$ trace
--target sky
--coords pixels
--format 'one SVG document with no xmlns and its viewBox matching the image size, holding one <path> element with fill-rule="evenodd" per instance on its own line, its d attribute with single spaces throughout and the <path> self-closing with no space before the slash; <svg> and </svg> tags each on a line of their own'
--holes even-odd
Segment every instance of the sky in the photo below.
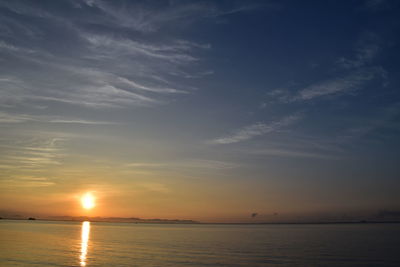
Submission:
<svg viewBox="0 0 400 267">
<path fill-rule="evenodd" d="M 61 1 L 0 1 L 0 212 L 52 215 L 191 219 L 203 221 L 267 221 L 292 220 L 313 216 L 352 216 L 358 214 L 400 209 L 400 134 L 400 2 L 386 0 L 344 1 L 128 1 L 65 0 Z M 89 191 L 96 197 L 96 207 L 88 212 L 82 209 L 78 198 Z"/>
</svg>

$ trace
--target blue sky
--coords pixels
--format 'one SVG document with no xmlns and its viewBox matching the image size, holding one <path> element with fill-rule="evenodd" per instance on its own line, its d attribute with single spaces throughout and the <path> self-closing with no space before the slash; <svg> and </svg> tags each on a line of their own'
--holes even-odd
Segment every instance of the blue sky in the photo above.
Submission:
<svg viewBox="0 0 400 267">
<path fill-rule="evenodd" d="M 261 220 L 276 212 L 284 214 L 369 211 L 398 208 L 400 128 L 399 57 L 399 4 L 395 1 L 373 0 L 363 1 L 65 1 L 0 1 L 0 173 L 3 210 L 21 210 L 32 202 L 32 210 L 54 213 L 56 205 L 63 205 L 70 214 L 77 214 L 68 200 L 51 204 L 42 201 L 43 197 L 72 199 L 76 192 L 91 190 L 110 204 L 97 214 L 104 215 L 170 216 L 227 220 L 246 219 L 251 212 L 257 211 Z M 121 207 L 120 203 L 135 203 L 136 210 Z"/>
</svg>

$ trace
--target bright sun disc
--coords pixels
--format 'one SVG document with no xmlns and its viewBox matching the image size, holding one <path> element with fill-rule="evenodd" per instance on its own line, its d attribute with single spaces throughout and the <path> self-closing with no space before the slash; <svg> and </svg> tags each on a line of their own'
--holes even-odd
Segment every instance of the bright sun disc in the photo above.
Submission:
<svg viewBox="0 0 400 267">
<path fill-rule="evenodd" d="M 81 201 L 82 207 L 85 209 L 92 209 L 95 205 L 95 200 L 94 196 L 90 193 L 86 193 L 86 194 L 82 196 Z"/>
</svg>

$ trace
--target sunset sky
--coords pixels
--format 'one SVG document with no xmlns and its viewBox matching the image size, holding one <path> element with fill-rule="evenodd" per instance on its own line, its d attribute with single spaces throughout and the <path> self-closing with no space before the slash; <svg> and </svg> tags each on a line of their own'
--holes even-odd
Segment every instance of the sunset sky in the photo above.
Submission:
<svg viewBox="0 0 400 267">
<path fill-rule="evenodd" d="M 45 1 L 0 1 L 0 213 L 20 213 L 37 215 L 106 216 L 183 219 L 214 221 L 274 220 L 276 216 L 289 217 L 323 213 L 348 214 L 400 209 L 400 91 L 400 3 L 395 1 L 142 1 L 49 0 Z M 79 200 L 88 191 L 96 197 L 96 208 L 84 211 Z"/>
</svg>

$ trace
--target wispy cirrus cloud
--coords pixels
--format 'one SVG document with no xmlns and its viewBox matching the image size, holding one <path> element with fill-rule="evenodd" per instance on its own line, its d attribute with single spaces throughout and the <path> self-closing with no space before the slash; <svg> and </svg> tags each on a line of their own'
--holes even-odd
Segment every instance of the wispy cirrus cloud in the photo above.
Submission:
<svg viewBox="0 0 400 267">
<path fill-rule="evenodd" d="M 381 80 L 384 85 L 386 82 L 386 71 L 380 67 L 372 67 L 368 68 L 363 68 L 352 70 L 346 74 L 339 75 L 335 77 L 317 82 L 296 91 L 292 89 L 281 88 L 273 90 L 268 93 L 269 98 L 281 103 L 291 103 L 309 101 L 318 99 L 322 99 L 325 97 L 337 97 L 350 94 L 356 94 L 362 90 L 371 82 L 375 80 Z"/>
<path fill-rule="evenodd" d="M 368 44 L 363 44 L 362 46 L 358 47 L 355 55 L 354 58 L 350 58 L 340 57 L 337 61 L 336 63 L 340 66 L 346 69 L 352 69 L 359 68 L 364 66 L 370 62 L 376 57 L 380 48 L 376 43 L 370 43 Z"/>
<path fill-rule="evenodd" d="M 171 94 L 190 92 L 193 87 L 186 82 L 187 79 L 193 79 L 212 74 L 212 70 L 200 69 L 198 52 L 210 49 L 211 45 L 183 39 L 179 36 L 178 32 L 191 24 L 204 18 L 210 19 L 255 8 L 254 4 L 235 5 L 225 6 L 210 2 L 171 2 L 157 3 L 145 2 L 91 1 L 69 0 L 58 6 L 37 5 L 27 2 L 0 2 L 3 11 L 0 17 L 1 32 L 0 47 L 0 58 L 6 67 L 1 68 L 0 86 L 2 86 L 0 106 L 27 104 L 35 105 L 50 102 L 94 108 L 99 108 L 143 106 L 147 107 L 169 102 Z M 160 34 L 161 29 L 170 29 L 168 35 Z M 36 23 L 30 23 L 33 18 Z"/>
<path fill-rule="evenodd" d="M 334 63 L 334 69 L 330 71 L 331 73 L 329 78 L 314 82 L 301 88 L 295 88 L 294 86 L 287 88 L 283 87 L 272 90 L 266 95 L 273 101 L 284 103 L 289 103 L 307 101 L 318 99 L 322 99 L 325 97 L 336 97 L 349 94 L 356 94 L 366 87 L 369 83 L 380 78 L 385 85 L 387 77 L 386 69 L 373 63 L 381 50 L 380 39 L 377 35 L 371 32 L 367 32 L 361 35 L 354 48 L 352 55 L 345 57 L 339 57 Z"/>
<path fill-rule="evenodd" d="M 83 9 L 89 7 L 97 10 L 99 15 L 97 23 L 120 26 L 133 29 L 136 31 L 144 33 L 153 33 L 169 27 L 171 24 L 180 27 L 184 27 L 191 24 L 200 19 L 209 18 L 216 18 L 222 16 L 250 10 L 264 6 L 274 6 L 270 3 L 257 4 L 253 3 L 242 3 L 239 5 L 229 6 L 217 5 L 219 3 L 203 1 L 181 1 L 155 2 L 149 5 L 144 5 L 140 2 L 131 2 L 129 5 L 99 0 L 96 1 L 88 0 L 82 1 L 72 1 L 76 6 Z"/>
<path fill-rule="evenodd" d="M 237 167 L 238 165 L 234 163 L 230 162 L 216 160 L 196 159 L 185 159 L 183 160 L 166 161 L 160 162 L 133 162 L 125 164 L 124 168 L 125 167 L 133 169 L 213 169 L 218 170 L 229 169 Z"/>
<path fill-rule="evenodd" d="M 25 70 L 23 77 L 15 70 L 9 69 L 4 72 L 0 82 L 3 87 L 1 94 L 3 103 L 40 102 L 59 102 L 90 107 L 123 107 L 128 105 L 145 106 L 155 105 L 164 101 L 167 94 L 185 93 L 185 90 L 176 88 L 181 87 L 159 76 L 164 74 L 160 69 L 163 65 L 160 61 L 157 67 L 151 68 L 158 62 L 140 64 L 140 60 L 130 63 L 124 59 L 118 64 L 118 57 L 111 57 L 111 59 L 99 59 L 95 61 L 107 67 L 98 68 L 93 66 L 93 62 L 81 62 L 81 59 L 69 60 L 44 53 L 31 53 L 21 57 L 21 53 L 10 52 L 9 56 L 18 58 L 18 60 L 26 61 L 26 67 L 32 67 Z M 133 76 L 126 71 L 136 67 L 139 71 Z M 165 66 L 164 73 L 173 69 Z M 159 70 L 157 74 L 152 72 Z M 43 70 L 43 72 L 36 71 Z"/>
<path fill-rule="evenodd" d="M 208 141 L 208 143 L 213 144 L 230 144 L 239 142 L 247 140 L 259 136 L 269 133 L 277 131 L 285 127 L 290 125 L 301 118 L 299 115 L 292 115 L 284 118 L 280 120 L 273 122 L 269 124 L 261 123 L 256 123 L 235 131 L 231 134 L 226 136 L 221 137 Z"/>
<path fill-rule="evenodd" d="M 65 1 L 63 7 L 51 8 L 26 2 L 0 3 L 5 11 L 0 18 L 0 23 L 4 29 L 0 44 L 0 59 L 5 62 L 0 69 L 1 73 L 0 84 L 3 89 L 0 93 L 0 105 L 38 104 L 52 102 L 98 108 L 144 106 L 152 106 L 170 101 L 169 95 L 189 92 L 192 87 L 185 81 L 190 77 L 201 77 L 203 73 L 211 73 L 210 71 L 198 68 L 199 62 L 198 51 L 211 48 L 210 44 L 203 44 L 179 38 L 177 34 L 161 35 L 156 32 L 161 27 L 170 27 L 188 20 L 196 20 L 200 18 L 203 10 L 212 10 L 219 13 L 217 6 L 184 3 L 178 4 L 153 5 L 149 3 L 128 3 L 122 7 L 121 3 L 100 1 Z M 34 17 L 37 23 L 28 23 Z"/>
<path fill-rule="evenodd" d="M 381 41 L 378 35 L 372 32 L 364 32 L 359 38 L 354 48 L 352 57 L 340 57 L 335 63 L 340 67 L 348 70 L 355 69 L 359 69 L 373 63 L 374 59 L 376 59 L 379 53 L 382 49 L 381 45 Z"/>
<path fill-rule="evenodd" d="M 144 190 L 159 193 L 170 193 L 171 190 L 164 184 L 155 182 L 149 182 L 147 183 L 143 183 L 136 185 L 139 187 L 143 188 Z"/>
<path fill-rule="evenodd" d="M 348 143 L 355 140 L 360 139 L 366 135 L 370 135 L 375 138 L 379 135 L 379 131 L 390 129 L 398 133 L 400 128 L 398 123 L 396 120 L 400 113 L 400 103 L 398 102 L 379 109 L 375 112 L 371 114 L 368 118 L 355 117 L 351 119 L 352 123 L 352 126 L 343 131 L 339 137 L 338 135 L 337 141 L 341 143 Z"/>
<path fill-rule="evenodd" d="M 3 153 L 0 157 L 0 165 L 4 165 L 7 169 L 17 171 L 28 169 L 29 170 L 39 170 L 45 166 L 52 166 L 61 164 L 60 160 L 65 156 L 65 151 L 62 144 L 67 140 L 65 137 L 39 137 L 25 136 L 22 138 L 19 136 L 13 136 L 0 140 L 0 147 Z"/>
<path fill-rule="evenodd" d="M 371 70 L 366 70 L 353 73 L 343 77 L 334 78 L 329 80 L 323 81 L 319 83 L 309 86 L 301 90 L 293 97 L 292 97 L 291 101 L 300 101 L 309 100 L 325 96 L 338 95 L 353 92 L 358 90 L 368 82 L 377 77 L 383 71 L 380 69 L 373 69 Z"/>
<path fill-rule="evenodd" d="M 327 159 L 333 159 L 334 157 L 330 155 L 320 153 L 316 153 L 301 151 L 290 150 L 278 149 L 263 149 L 265 150 L 260 150 L 250 151 L 249 154 L 257 155 L 262 156 L 283 157 L 284 158 L 308 158 Z"/>
<path fill-rule="evenodd" d="M 166 44 L 154 44 L 142 42 L 124 38 L 116 38 L 112 36 L 100 35 L 87 35 L 83 33 L 80 35 L 90 43 L 90 48 L 101 53 L 103 57 L 123 56 L 140 57 L 146 57 L 152 59 L 168 61 L 177 64 L 189 63 L 189 62 L 198 60 L 195 57 L 189 54 L 193 48 L 210 48 L 210 45 L 202 45 L 194 43 L 181 41 L 182 40 L 176 40 Z"/>
<path fill-rule="evenodd" d="M 76 124 L 99 125 L 116 124 L 116 122 L 104 121 L 100 121 L 88 120 L 69 118 L 53 116 L 43 115 L 16 114 L 12 114 L 3 112 L 0 112 L 0 123 L 15 123 L 34 122 L 53 123 Z"/>
<path fill-rule="evenodd" d="M 15 178 L 4 179 L 0 180 L 0 182 L 4 188 L 9 187 L 14 187 L 12 188 L 19 187 L 17 188 L 26 187 L 31 188 L 52 186 L 56 185 L 56 183 L 52 181 L 46 180 L 39 180 L 32 177 L 32 178 L 19 177 L 15 177 Z"/>
<path fill-rule="evenodd" d="M 341 95 L 349 93 L 353 93 L 364 88 L 368 82 L 378 78 L 385 79 L 386 77 L 386 71 L 380 66 L 374 66 L 373 62 L 381 49 L 379 44 L 380 40 L 378 36 L 371 32 L 366 32 L 360 36 L 353 50 L 353 55 L 350 57 L 340 57 L 335 64 L 344 70 L 346 74 L 341 74 L 334 78 L 323 81 L 309 86 L 301 90 L 291 99 L 292 101 L 305 100 L 310 100 L 319 97 L 337 95 Z"/>
</svg>

